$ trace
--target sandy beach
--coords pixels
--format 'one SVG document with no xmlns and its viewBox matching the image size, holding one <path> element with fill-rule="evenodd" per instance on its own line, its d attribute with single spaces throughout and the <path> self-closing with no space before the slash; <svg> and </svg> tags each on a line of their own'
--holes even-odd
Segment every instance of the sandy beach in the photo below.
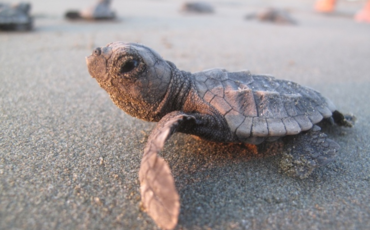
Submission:
<svg viewBox="0 0 370 230">
<path fill-rule="evenodd" d="M 240 145 L 217 144 L 195 139 L 183 134 L 177 134 L 170 139 L 161 154 L 171 167 L 181 199 L 181 210 L 177 229 L 370 229 L 370 107 L 368 103 L 370 96 L 370 24 L 356 23 L 351 17 L 366 1 L 340 1 L 334 14 L 322 15 L 312 12 L 314 1 L 305 0 L 261 1 L 224 0 L 210 1 L 215 6 L 215 14 L 191 15 L 179 12 L 183 1 L 157 0 L 114 0 L 112 6 L 119 18 L 113 22 L 69 22 L 62 17 L 68 9 L 79 9 L 91 5 L 94 1 L 53 1 L 31 0 L 34 19 L 34 30 L 30 32 L 0 32 L 0 229 L 159 229 L 150 217 L 141 209 L 138 174 L 142 154 L 148 136 L 155 124 L 133 118 L 118 109 L 87 71 L 85 59 L 95 47 L 119 40 L 142 43 L 156 50 L 164 59 L 172 61 L 180 69 L 192 72 L 218 67 L 233 71 L 249 69 L 252 73 L 268 74 L 314 88 L 333 101 L 339 110 L 357 115 L 357 122 L 354 128 L 328 128 L 323 130 L 342 147 L 335 161 L 315 171 L 309 178 L 303 180 L 292 178 L 278 172 L 279 156 L 267 150 L 258 154 Z M 248 14 L 260 10 L 268 5 L 288 10 L 298 25 L 278 25 L 243 19 Z"/>
</svg>

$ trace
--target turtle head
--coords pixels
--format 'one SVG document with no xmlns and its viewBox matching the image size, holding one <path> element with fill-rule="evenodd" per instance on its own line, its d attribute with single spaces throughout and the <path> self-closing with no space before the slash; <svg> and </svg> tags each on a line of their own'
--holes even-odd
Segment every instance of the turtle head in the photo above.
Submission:
<svg viewBox="0 0 370 230">
<path fill-rule="evenodd" d="M 86 58 L 87 65 L 90 75 L 97 80 L 101 87 L 107 91 L 115 104 L 129 114 L 138 118 L 151 121 L 156 119 L 158 107 L 164 98 L 170 83 L 173 65 L 162 59 L 156 52 L 145 46 L 133 43 L 117 42 L 113 42 L 102 48 L 96 48 L 90 56 Z"/>
</svg>

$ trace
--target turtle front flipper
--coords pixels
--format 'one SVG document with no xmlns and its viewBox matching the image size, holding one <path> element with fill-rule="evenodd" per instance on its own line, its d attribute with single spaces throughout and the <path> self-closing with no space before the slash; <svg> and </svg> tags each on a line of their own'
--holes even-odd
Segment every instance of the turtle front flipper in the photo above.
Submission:
<svg viewBox="0 0 370 230">
<path fill-rule="evenodd" d="M 320 127 L 315 125 L 312 129 L 307 132 L 303 133 L 293 136 L 288 136 L 284 138 L 284 150 L 282 158 L 279 165 L 282 172 L 290 176 L 297 177 L 301 179 L 307 178 L 313 171 L 314 169 L 327 164 L 335 159 L 336 152 L 341 148 L 337 143 L 332 140 L 328 138 L 326 134 L 320 132 Z"/>
<path fill-rule="evenodd" d="M 155 128 L 151 133 L 148 139 L 148 143 L 146 145 L 139 173 L 140 187 L 142 203 L 147 212 L 152 218 L 158 226 L 164 229 L 172 229 L 176 226 L 180 209 L 180 205 L 179 196 L 175 186 L 175 182 L 168 164 L 159 156 L 157 154 L 163 147 L 165 142 L 172 134 L 180 129 L 184 126 L 192 126 L 195 122 L 195 117 L 177 111 L 168 114 L 161 119 Z"/>
</svg>

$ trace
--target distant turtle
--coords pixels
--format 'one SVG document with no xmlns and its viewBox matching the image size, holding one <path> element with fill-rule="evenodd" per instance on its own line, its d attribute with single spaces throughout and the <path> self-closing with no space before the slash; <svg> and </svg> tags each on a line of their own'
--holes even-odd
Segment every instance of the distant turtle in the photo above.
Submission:
<svg viewBox="0 0 370 230">
<path fill-rule="evenodd" d="M 21 3 L 15 4 L 13 5 L 0 3 L 0 30 L 14 30 L 19 31 L 26 30 L 30 30 L 32 29 L 33 21 L 32 17 L 29 15 L 31 7 L 32 6 L 28 3 Z"/>
<path fill-rule="evenodd" d="M 344 115 L 337 111 L 333 103 L 314 90 L 289 81 L 276 79 L 270 76 L 254 75 L 247 71 L 231 72 L 221 69 L 212 69 L 192 74 L 178 69 L 172 62 L 166 61 L 150 48 L 135 43 L 113 42 L 102 48 L 96 48 L 86 60 L 89 72 L 108 93 L 115 104 L 127 113 L 142 120 L 159 122 L 149 136 L 144 152 L 139 173 L 142 202 L 148 213 L 161 228 L 171 229 L 176 226 L 180 207 L 179 198 L 169 166 L 157 153 L 162 149 L 166 140 L 175 132 L 191 134 L 210 141 L 259 144 L 265 141 L 270 142 L 281 138 L 284 145 L 284 157 L 281 163 L 282 170 L 298 177 L 305 178 L 316 168 L 331 161 L 340 146 L 322 133 L 316 124 L 324 119 L 341 126 L 352 127 L 353 117 Z"/>
<path fill-rule="evenodd" d="M 269 22 L 279 24 L 297 24 L 295 20 L 291 17 L 288 11 L 280 9 L 270 7 L 264 9 L 259 12 L 251 14 L 249 14 L 244 18 L 248 20 L 252 19 L 256 19 L 265 22 Z"/>
<path fill-rule="evenodd" d="M 74 20 L 78 19 L 97 20 L 111 20 L 115 19 L 115 12 L 110 9 L 110 6 L 111 0 L 98 0 L 98 2 L 94 5 L 88 8 L 84 9 L 80 11 L 68 11 L 64 16 L 68 19 Z"/>
<path fill-rule="evenodd" d="M 206 13 L 214 13 L 214 8 L 210 3 L 204 2 L 198 1 L 200 2 L 187 2 L 182 5 L 182 9 L 181 10 L 182 12 L 191 13 L 201 13 L 199 14 Z"/>
</svg>

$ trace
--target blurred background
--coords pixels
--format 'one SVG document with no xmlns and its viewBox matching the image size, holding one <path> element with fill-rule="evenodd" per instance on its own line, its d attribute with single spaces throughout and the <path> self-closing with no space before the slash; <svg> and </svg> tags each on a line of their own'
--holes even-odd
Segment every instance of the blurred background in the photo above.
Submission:
<svg viewBox="0 0 370 230">
<path fill-rule="evenodd" d="M 108 96 L 88 74 L 85 59 L 95 48 L 117 40 L 141 43 L 157 51 L 164 59 L 172 61 L 180 69 L 192 72 L 218 67 L 233 71 L 249 69 L 253 73 L 268 74 L 314 88 L 333 101 L 341 111 L 355 114 L 359 120 L 353 129 L 327 131 L 328 135 L 342 146 L 336 161 L 319 170 L 306 180 L 293 179 L 278 173 L 278 157 L 273 154 L 255 154 L 240 146 L 228 146 L 199 141 L 185 135 L 176 135 L 168 141 L 162 155 L 170 164 L 181 199 L 181 211 L 177 229 L 369 229 L 370 223 L 370 176 L 369 131 L 370 109 L 368 102 L 370 95 L 370 24 L 356 22 L 353 16 L 367 4 L 366 0 L 350 1 L 338 0 L 334 11 L 328 14 L 314 12 L 315 0 L 225 0 L 203 1 L 213 7 L 213 13 L 200 14 L 183 11 L 184 0 L 112 0 L 110 7 L 116 14 L 116 20 L 67 20 L 64 16 L 67 11 L 79 11 L 95 4 L 96 0 L 32 0 L 30 13 L 34 20 L 32 31 L 0 31 L 0 229 L 158 229 L 140 207 L 138 171 L 143 150 L 148 136 L 154 125 L 128 116 L 114 105 Z M 261 20 L 260 12 L 273 7 L 287 23 Z M 12 4 L 19 1 L 7 0 Z"/>
<path fill-rule="evenodd" d="M 94 5 L 98 2 L 90 0 L 74 1 L 70 0 L 62 1 L 49 1 L 35 0 L 30 2 L 32 6 L 31 14 L 34 18 L 34 29 L 32 33 L 19 36 L 15 34 L 6 34 L 2 32 L 1 36 L 11 36 L 13 40 L 20 38 L 24 39 L 43 34 L 52 36 L 43 44 L 46 48 L 49 42 L 62 47 L 69 43 L 74 43 L 75 47 L 84 48 L 88 51 L 116 40 L 122 40 L 142 43 L 151 47 L 156 50 L 165 48 L 161 53 L 166 59 L 175 60 L 177 64 L 191 71 L 199 71 L 205 68 L 218 67 L 226 67 L 230 70 L 253 67 L 254 71 L 272 73 L 279 75 L 281 70 L 285 68 L 293 68 L 292 74 L 303 74 L 309 71 L 316 75 L 318 71 L 323 71 L 323 76 L 327 73 L 320 59 L 332 56 L 343 57 L 343 51 L 333 47 L 343 39 L 348 43 L 351 36 L 367 39 L 359 34 L 368 29 L 368 25 L 356 23 L 352 17 L 366 4 L 366 0 L 351 1 L 347 0 L 337 1 L 335 11 L 330 14 L 320 14 L 314 11 L 315 0 L 252 1 L 202 1 L 212 6 L 215 12 L 206 14 L 188 13 L 182 11 L 185 1 L 181 0 L 168 1 L 164 0 L 139 0 L 135 1 L 123 0 L 112 1 L 110 7 L 116 14 L 116 21 L 90 21 L 78 20 L 74 21 L 66 20 L 64 14 L 70 10 L 81 10 Z M 248 16 L 257 14 L 267 8 L 271 7 L 284 12 L 296 23 L 295 25 L 264 22 L 254 18 L 247 20 Z M 60 38 L 57 34 L 69 36 L 68 41 L 55 43 L 51 37 Z M 307 53 L 312 53 L 313 57 L 305 58 Z M 275 60 L 284 61 L 284 65 L 279 64 Z M 190 59 L 193 64 L 184 66 Z M 256 41 L 262 46 L 254 46 Z M 345 62 L 337 59 L 336 63 Z M 18 1 L 7 1 L 14 4 Z M 295 64 L 302 64 L 301 68 Z"/>
</svg>

